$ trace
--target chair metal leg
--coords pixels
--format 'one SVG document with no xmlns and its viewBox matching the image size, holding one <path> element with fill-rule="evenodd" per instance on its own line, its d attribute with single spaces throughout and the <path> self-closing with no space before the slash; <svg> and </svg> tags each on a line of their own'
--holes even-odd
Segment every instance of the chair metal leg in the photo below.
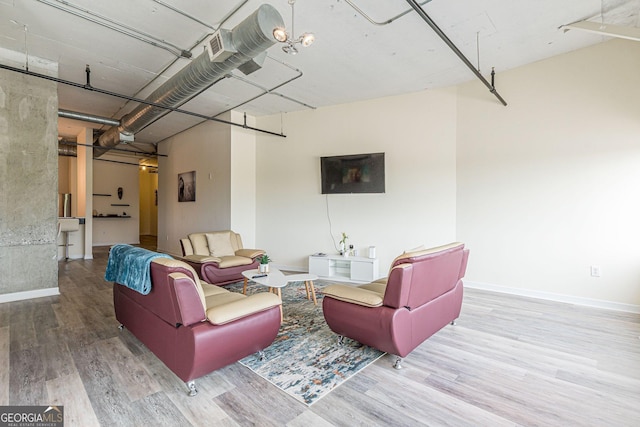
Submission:
<svg viewBox="0 0 640 427">
<path fill-rule="evenodd" d="M 338 337 L 338 345 L 341 346 L 344 344 L 344 336 L 340 335 Z"/>
<path fill-rule="evenodd" d="M 120 331 L 124 330 L 124 326 L 123 324 L 119 324 L 118 328 Z"/>
<path fill-rule="evenodd" d="M 450 324 L 450 325 L 455 326 L 457 324 L 456 320 L 458 319 L 455 319 L 451 321 Z"/>
<path fill-rule="evenodd" d="M 190 381 L 186 383 L 186 384 L 189 390 L 189 391 L 188 395 L 191 397 L 196 396 L 198 393 L 196 386 L 194 381 Z"/>
<path fill-rule="evenodd" d="M 260 350 L 259 352 L 258 350 L 259 359 L 260 361 L 264 361 L 266 359 L 266 355 L 265 355 L 264 351 Z"/>
<path fill-rule="evenodd" d="M 398 370 L 401 369 L 402 369 L 402 358 L 398 356 L 397 356 L 393 365 L 393 368 Z"/>
</svg>

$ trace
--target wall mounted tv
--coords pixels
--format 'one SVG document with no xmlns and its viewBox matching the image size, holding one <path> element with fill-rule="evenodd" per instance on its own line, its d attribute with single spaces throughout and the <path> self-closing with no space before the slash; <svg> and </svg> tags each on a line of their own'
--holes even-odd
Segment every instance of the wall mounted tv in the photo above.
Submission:
<svg viewBox="0 0 640 427">
<path fill-rule="evenodd" d="M 325 157 L 321 157 L 321 180 L 322 194 L 367 193 L 385 193 L 385 168 L 384 153 L 373 153 L 369 154 L 348 155 Z"/>
</svg>

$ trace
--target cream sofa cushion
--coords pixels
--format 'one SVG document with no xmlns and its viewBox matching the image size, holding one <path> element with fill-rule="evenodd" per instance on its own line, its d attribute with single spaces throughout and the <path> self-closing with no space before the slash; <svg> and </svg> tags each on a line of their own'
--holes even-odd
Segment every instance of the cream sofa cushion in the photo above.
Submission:
<svg viewBox="0 0 640 427">
<path fill-rule="evenodd" d="M 265 251 L 260 249 L 240 249 L 236 250 L 235 255 L 241 257 L 254 258 L 265 253 Z"/>
<path fill-rule="evenodd" d="M 359 286 L 358 287 L 358 288 L 366 290 L 372 291 L 380 295 L 384 295 L 386 291 L 386 287 L 387 283 L 385 278 L 384 281 L 380 281 L 380 280 L 363 285 Z"/>
<path fill-rule="evenodd" d="M 193 250 L 193 248 L 191 242 L 188 238 L 182 238 L 184 239 L 180 239 L 181 247 L 182 245 L 183 255 L 186 256 L 194 255 Z"/>
<path fill-rule="evenodd" d="M 205 234 L 208 246 L 209 254 L 214 257 L 235 256 L 235 251 L 231 242 L 231 232 L 227 231 L 222 232 L 208 233 Z"/>
<path fill-rule="evenodd" d="M 231 292 L 223 288 L 224 292 L 214 294 L 206 297 L 206 311 L 211 310 L 210 309 L 218 306 L 223 305 L 236 301 L 241 300 L 246 298 L 246 296 L 240 293 L 232 292 Z"/>
<path fill-rule="evenodd" d="M 240 298 L 233 301 L 227 301 L 222 304 L 218 304 L 210 308 L 206 312 L 207 318 L 209 322 L 215 325 L 220 325 L 231 322 L 237 319 L 274 307 L 281 305 L 280 299 L 274 294 L 265 292 L 256 294 L 246 297 L 240 294 L 229 292 L 231 294 L 240 296 Z"/>
<path fill-rule="evenodd" d="M 218 268 L 224 268 L 233 267 L 252 264 L 253 260 L 254 259 L 238 256 L 223 256 L 218 263 Z"/>
<path fill-rule="evenodd" d="M 204 233 L 193 233 L 188 235 L 188 237 L 191 242 L 193 254 L 198 255 L 209 256 L 210 253 L 206 237 Z"/>
<path fill-rule="evenodd" d="M 360 287 L 355 287 L 344 285 L 334 284 L 326 287 L 323 291 L 324 295 L 343 301 L 369 307 L 377 307 L 382 306 L 383 300 L 383 294 L 367 289 Z"/>
<path fill-rule="evenodd" d="M 183 258 L 188 260 L 191 261 L 200 263 L 215 262 L 220 262 L 222 258 L 212 257 L 208 254 L 206 255 L 192 255 L 184 256 Z"/>
<path fill-rule="evenodd" d="M 415 250 L 411 252 L 405 252 L 394 259 L 392 265 L 396 264 L 399 260 L 415 257 L 429 254 L 438 252 L 456 247 L 463 243 L 457 242 L 448 244 L 437 247 L 424 249 L 420 247 Z"/>
<path fill-rule="evenodd" d="M 201 284 L 205 298 L 205 299 L 210 296 L 216 295 L 223 294 L 229 291 L 219 286 L 207 283 L 208 282 L 201 281 Z M 207 308 L 209 307 L 207 304 Z"/>
</svg>

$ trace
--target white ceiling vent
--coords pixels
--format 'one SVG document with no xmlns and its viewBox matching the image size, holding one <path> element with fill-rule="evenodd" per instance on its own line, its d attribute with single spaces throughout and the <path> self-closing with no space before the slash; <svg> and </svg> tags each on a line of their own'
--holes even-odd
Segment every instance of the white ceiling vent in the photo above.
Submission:
<svg viewBox="0 0 640 427">
<path fill-rule="evenodd" d="M 206 48 L 211 62 L 222 62 L 232 55 L 237 52 L 231 41 L 231 30 L 220 29 L 213 34 L 206 42 Z"/>
</svg>

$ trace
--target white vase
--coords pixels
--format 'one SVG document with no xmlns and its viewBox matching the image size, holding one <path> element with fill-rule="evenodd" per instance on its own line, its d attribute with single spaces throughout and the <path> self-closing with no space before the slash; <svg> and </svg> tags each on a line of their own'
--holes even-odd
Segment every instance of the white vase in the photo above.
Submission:
<svg viewBox="0 0 640 427">
<path fill-rule="evenodd" d="M 269 264 L 259 264 L 259 272 L 265 274 L 269 272 Z"/>
</svg>

